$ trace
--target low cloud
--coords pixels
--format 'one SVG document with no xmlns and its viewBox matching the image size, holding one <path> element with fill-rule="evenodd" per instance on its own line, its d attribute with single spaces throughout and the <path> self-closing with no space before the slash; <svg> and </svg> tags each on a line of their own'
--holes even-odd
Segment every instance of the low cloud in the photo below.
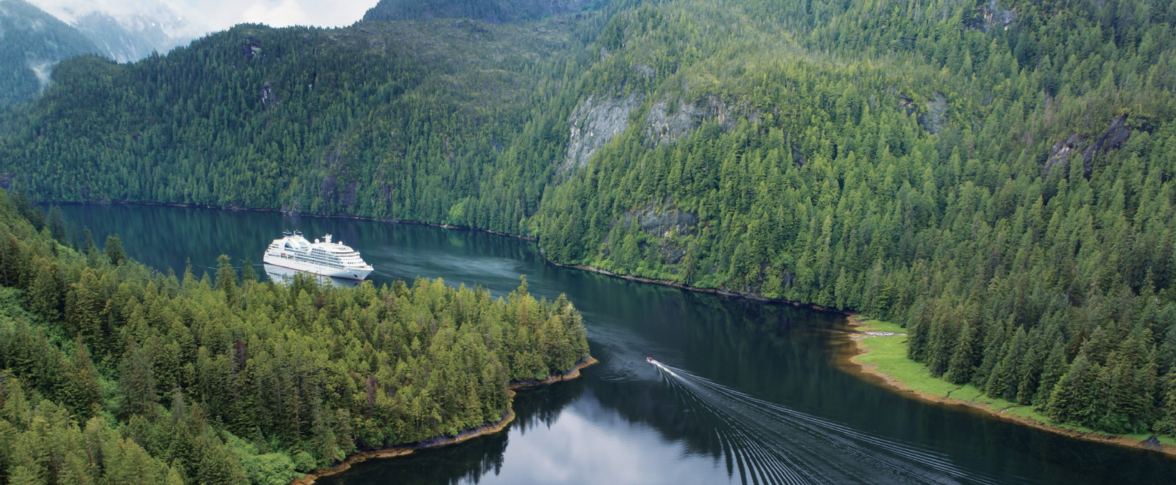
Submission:
<svg viewBox="0 0 1176 485">
<path fill-rule="evenodd" d="M 68 23 L 73 23 L 79 18 L 94 12 L 105 13 L 117 19 L 148 18 L 170 25 L 176 30 L 175 34 L 195 37 L 206 33 L 224 30 L 240 23 L 259 23 L 277 27 L 304 25 L 335 27 L 350 25 L 361 19 L 366 10 L 375 5 L 377 0 L 122 0 L 27 0 L 38 7 Z"/>
</svg>

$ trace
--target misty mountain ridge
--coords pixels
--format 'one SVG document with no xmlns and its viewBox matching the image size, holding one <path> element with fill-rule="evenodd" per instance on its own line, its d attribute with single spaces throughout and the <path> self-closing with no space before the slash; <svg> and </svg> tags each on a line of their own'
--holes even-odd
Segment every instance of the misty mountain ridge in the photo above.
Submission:
<svg viewBox="0 0 1176 485">
<path fill-rule="evenodd" d="M 37 95 L 48 85 L 50 74 L 54 65 L 61 60 L 81 54 L 99 52 L 98 48 L 89 39 L 76 29 L 32 5 L 20 0 L 0 0 L 0 106 L 24 101 Z"/>
<path fill-rule="evenodd" d="M 31 99 L 48 87 L 53 69 L 62 60 L 82 54 L 97 54 L 123 63 L 134 62 L 144 58 L 155 52 L 166 53 L 176 46 L 187 44 L 195 37 L 189 25 L 174 11 L 162 3 L 146 6 L 132 14 L 117 16 L 101 11 L 91 11 L 76 17 L 59 18 L 23 0 L 0 0 L 0 106 L 18 103 Z"/>
<path fill-rule="evenodd" d="M 154 52 L 165 54 L 173 48 L 190 42 L 194 37 L 187 33 L 187 25 L 174 14 L 168 15 L 164 12 L 138 13 L 132 16 L 119 18 L 103 12 L 91 12 L 77 19 L 72 25 L 88 38 L 97 46 L 101 53 L 121 63 L 134 62 L 148 56 Z"/>
</svg>

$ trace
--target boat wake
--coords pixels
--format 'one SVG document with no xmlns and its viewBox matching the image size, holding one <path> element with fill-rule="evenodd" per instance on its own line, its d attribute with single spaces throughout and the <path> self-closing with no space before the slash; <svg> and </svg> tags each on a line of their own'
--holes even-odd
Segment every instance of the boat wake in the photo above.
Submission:
<svg viewBox="0 0 1176 485">
<path fill-rule="evenodd" d="M 870 435 L 836 423 L 751 396 L 647 357 L 647 362 L 657 367 L 664 382 L 672 389 L 687 411 L 715 418 L 724 425 L 714 427 L 730 475 L 737 473 L 742 484 L 863 483 L 935 483 L 944 484 L 967 483 L 993 484 L 997 481 L 954 466 L 944 454 L 919 446 Z"/>
</svg>

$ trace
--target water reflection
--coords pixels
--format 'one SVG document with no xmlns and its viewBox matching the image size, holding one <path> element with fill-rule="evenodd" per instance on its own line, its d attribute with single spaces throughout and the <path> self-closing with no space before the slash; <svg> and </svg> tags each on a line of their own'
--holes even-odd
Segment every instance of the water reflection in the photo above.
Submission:
<svg viewBox="0 0 1176 485">
<path fill-rule="evenodd" d="M 342 287 L 355 287 L 360 285 L 363 281 L 336 278 L 304 272 L 297 271 L 279 266 L 268 264 L 262 265 L 266 275 L 270 280 L 280 284 L 291 284 L 296 276 L 301 275 L 304 277 L 313 278 L 320 282 Z"/>
<path fill-rule="evenodd" d="M 258 261 L 274 233 L 298 227 L 305 233 L 332 233 L 349 242 L 378 270 L 369 277 L 378 284 L 421 276 L 442 277 L 451 283 L 479 284 L 500 296 L 512 290 L 525 273 L 532 293 L 552 298 L 565 291 L 585 316 L 591 351 L 602 363 L 585 371 L 579 380 L 520 393 L 515 402 L 517 421 L 501 434 L 401 459 L 367 462 L 342 475 L 321 480 L 322 484 L 431 483 L 667 483 L 887 482 L 1032 483 L 1168 483 L 1176 473 L 1176 462 L 1163 456 L 1070 439 L 953 408 L 931 405 L 902 397 L 840 370 L 830 357 L 845 344 L 839 317 L 803 309 L 681 291 L 546 265 L 528 242 L 481 233 L 340 219 L 291 218 L 277 214 L 148 207 L 69 206 L 65 214 L 92 228 L 98 241 L 117 231 L 129 255 L 157 268 L 183 268 L 190 259 L 194 271 L 213 273 L 218 254 Z M 650 355 L 692 380 L 672 381 L 644 361 Z"/>
</svg>

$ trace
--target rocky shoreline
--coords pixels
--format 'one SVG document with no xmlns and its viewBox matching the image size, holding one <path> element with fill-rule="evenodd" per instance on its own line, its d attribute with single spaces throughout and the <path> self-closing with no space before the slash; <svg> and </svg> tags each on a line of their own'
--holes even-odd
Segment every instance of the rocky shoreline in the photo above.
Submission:
<svg viewBox="0 0 1176 485">
<path fill-rule="evenodd" d="M 1052 425 L 1033 419 L 1005 413 L 1007 409 L 994 409 L 982 404 L 910 389 L 905 383 L 879 370 L 874 366 L 861 363 L 858 358 L 868 353 L 870 349 L 864 342 L 865 338 L 880 336 L 898 336 L 905 335 L 888 332 L 876 332 L 856 314 L 850 314 L 847 319 L 847 325 L 854 329 L 850 334 L 854 351 L 840 359 L 843 368 L 852 373 L 872 377 L 871 381 L 875 381 L 895 392 L 910 398 L 943 405 L 964 407 L 975 412 L 1049 432 L 1084 440 L 1161 453 L 1172 458 L 1176 458 L 1176 446 L 1164 444 L 1152 439 L 1142 441 L 1124 436 L 1093 432 L 1084 432 Z"/>
<path fill-rule="evenodd" d="M 516 417 L 512 407 L 509 403 L 507 411 L 501 420 L 464 431 L 453 437 L 440 437 L 415 443 L 374 450 L 362 451 L 347 457 L 344 461 L 332 468 L 313 471 L 287 485 L 312 485 L 320 478 L 336 475 L 349 469 L 353 466 L 371 459 L 391 458 L 409 455 L 421 450 L 443 447 L 458 444 L 479 437 L 497 433 L 505 429 Z M 509 393 L 511 404 L 516 394 L 515 390 L 551 384 L 577 378 L 581 370 L 599 362 L 589 355 L 568 371 L 550 376 L 543 380 L 512 381 L 509 385 Z"/>
</svg>

